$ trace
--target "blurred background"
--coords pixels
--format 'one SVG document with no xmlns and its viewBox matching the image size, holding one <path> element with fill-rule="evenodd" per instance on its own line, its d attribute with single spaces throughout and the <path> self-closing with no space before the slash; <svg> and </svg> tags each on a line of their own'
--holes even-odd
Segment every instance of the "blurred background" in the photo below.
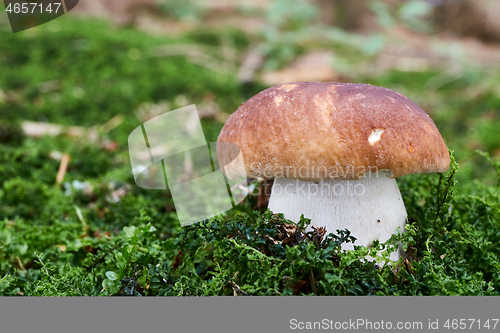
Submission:
<svg viewBox="0 0 500 333">
<path fill-rule="evenodd" d="M 180 230 L 169 191 L 142 190 L 135 185 L 128 155 L 127 139 L 132 130 L 147 120 L 168 111 L 192 104 L 197 105 L 207 142 L 214 142 L 228 116 L 250 97 L 270 86 L 292 81 L 331 81 L 373 84 L 393 89 L 415 101 L 431 116 L 460 165 L 455 189 L 465 195 L 498 197 L 497 176 L 500 166 L 487 160 L 500 158 L 500 0 L 240 0 L 81 0 L 75 9 L 62 17 L 38 27 L 12 34 L 4 7 L 0 4 L 0 276 L 16 271 L 18 285 L 39 279 L 45 259 L 62 265 L 79 265 L 90 252 L 113 250 L 107 242 L 122 230 L 130 240 L 131 228 L 152 221 L 161 240 Z M 471 204 L 487 211 L 493 209 L 481 198 Z M 402 193 L 408 196 L 412 183 L 408 182 Z M 12 292 L 21 294 L 27 290 L 20 287 Z M 247 205 L 255 209 L 255 201 Z"/>
<path fill-rule="evenodd" d="M 38 27 L 16 34 L 10 33 L 6 12 L 0 13 L 0 116 L 3 121 L 29 121 L 86 127 L 100 126 L 96 138 L 117 149 L 125 147 L 127 134 L 138 124 L 163 112 L 190 104 L 196 104 L 203 118 L 207 140 L 214 141 L 227 116 L 249 97 L 271 85 L 294 81 L 323 81 L 362 82 L 388 87 L 408 96 L 424 108 L 435 121 L 462 166 L 461 177 L 471 180 L 490 172 L 483 157 L 475 152 L 476 148 L 500 157 L 500 111 L 499 61 L 500 57 L 500 2 L 493 0 L 258 0 L 251 1 L 203 0 L 84 0 L 68 15 Z M 17 141 L 4 124 L 0 136 L 2 142 Z"/>
</svg>

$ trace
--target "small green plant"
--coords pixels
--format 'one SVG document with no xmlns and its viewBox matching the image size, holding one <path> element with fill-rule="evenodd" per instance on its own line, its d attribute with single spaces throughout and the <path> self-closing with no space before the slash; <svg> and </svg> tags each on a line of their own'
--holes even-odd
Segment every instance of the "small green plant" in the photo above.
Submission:
<svg viewBox="0 0 500 333">
<path fill-rule="evenodd" d="M 486 158 L 489 163 L 493 166 L 496 172 L 497 176 L 497 187 L 500 187 L 500 160 L 498 159 L 494 159 L 490 157 L 489 153 L 476 150 L 477 153 Z"/>
<path fill-rule="evenodd" d="M 378 34 L 367 36 L 343 30 L 339 28 L 325 25 L 320 22 L 320 10 L 310 1 L 293 0 L 295 1 L 274 0 L 266 11 L 267 24 L 261 32 L 261 42 L 258 47 L 259 51 L 265 57 L 264 70 L 274 70 L 288 64 L 312 45 L 330 44 L 337 47 L 338 51 L 347 52 L 352 58 L 352 53 L 360 52 L 365 56 L 372 56 L 378 53 L 384 45 L 384 38 Z"/>
<path fill-rule="evenodd" d="M 432 12 L 433 9 L 431 4 L 427 1 L 421 0 L 411 0 L 402 2 L 399 6 L 393 7 L 379 0 L 373 0 L 368 3 L 370 9 L 376 14 L 377 20 L 381 27 L 385 28 L 385 29 L 394 27 L 396 24 L 400 24 L 417 31 L 426 32 L 432 31 L 432 27 L 430 21 L 426 20 Z"/>
<path fill-rule="evenodd" d="M 184 20 L 195 21 L 199 21 L 202 17 L 205 11 L 203 7 L 200 5 L 199 0 L 160 0 L 160 7 L 168 14 L 178 19 Z"/>
</svg>

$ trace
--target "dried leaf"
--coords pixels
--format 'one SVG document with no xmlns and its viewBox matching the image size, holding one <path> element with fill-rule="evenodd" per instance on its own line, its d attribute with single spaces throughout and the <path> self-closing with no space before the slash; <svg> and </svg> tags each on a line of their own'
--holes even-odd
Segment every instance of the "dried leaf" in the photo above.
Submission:
<svg viewBox="0 0 500 333">
<path fill-rule="evenodd" d="M 174 271 L 177 270 L 182 263 L 183 262 L 181 258 L 182 252 L 180 249 L 177 254 L 174 256 L 173 265 L 173 269 Z"/>
</svg>

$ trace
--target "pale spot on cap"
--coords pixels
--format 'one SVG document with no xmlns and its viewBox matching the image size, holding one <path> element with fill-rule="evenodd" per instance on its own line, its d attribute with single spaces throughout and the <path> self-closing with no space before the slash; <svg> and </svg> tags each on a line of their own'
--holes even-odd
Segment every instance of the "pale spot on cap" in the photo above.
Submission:
<svg viewBox="0 0 500 333">
<path fill-rule="evenodd" d="M 282 95 L 278 95 L 274 97 L 274 101 L 277 106 L 281 106 L 279 105 L 281 104 L 283 100 L 283 96 Z"/>
<path fill-rule="evenodd" d="M 386 130 L 383 128 L 374 128 L 368 139 L 370 145 L 373 145 L 381 139 L 381 137 L 382 133 Z"/>
<path fill-rule="evenodd" d="M 297 86 L 297 84 L 285 84 L 281 86 L 277 89 L 279 90 L 283 90 L 290 91 L 296 88 Z"/>
</svg>

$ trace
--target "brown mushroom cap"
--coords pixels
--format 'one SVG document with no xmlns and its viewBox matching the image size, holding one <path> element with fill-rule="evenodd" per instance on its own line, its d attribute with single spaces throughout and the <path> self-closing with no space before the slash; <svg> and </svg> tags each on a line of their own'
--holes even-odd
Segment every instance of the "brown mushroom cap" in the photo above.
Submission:
<svg viewBox="0 0 500 333">
<path fill-rule="evenodd" d="M 359 179 L 367 172 L 390 171 L 392 177 L 418 173 L 445 172 L 449 167 L 450 159 L 447 147 L 432 119 L 416 104 L 404 96 L 389 89 L 370 85 L 327 82 L 298 82 L 279 85 L 266 89 L 245 102 L 229 118 L 219 135 L 217 152 L 219 161 L 228 178 L 240 176 L 274 178 L 288 178 L 306 181 L 315 181 L 331 179 Z M 234 150 L 229 149 L 223 142 L 233 143 L 239 146 L 242 156 L 231 163 L 236 155 Z"/>
</svg>

